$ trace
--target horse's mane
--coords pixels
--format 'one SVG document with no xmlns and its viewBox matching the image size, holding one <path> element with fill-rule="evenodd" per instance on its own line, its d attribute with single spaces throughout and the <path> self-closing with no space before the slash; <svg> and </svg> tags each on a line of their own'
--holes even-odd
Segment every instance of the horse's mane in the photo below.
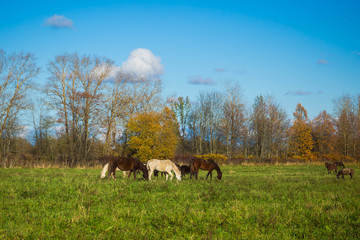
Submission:
<svg viewBox="0 0 360 240">
<path fill-rule="evenodd" d="M 216 170 L 218 174 L 222 173 L 219 166 L 216 162 L 217 161 L 215 161 L 212 159 L 208 159 L 208 161 L 214 163 L 215 165 L 215 170 Z"/>
</svg>

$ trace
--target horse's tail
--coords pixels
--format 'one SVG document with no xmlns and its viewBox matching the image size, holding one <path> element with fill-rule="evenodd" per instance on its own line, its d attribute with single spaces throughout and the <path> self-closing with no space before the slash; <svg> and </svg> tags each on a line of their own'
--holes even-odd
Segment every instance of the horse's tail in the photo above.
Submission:
<svg viewBox="0 0 360 240">
<path fill-rule="evenodd" d="M 190 167 L 190 176 L 194 173 L 195 169 L 194 171 L 194 162 L 192 158 L 189 163 Z"/>
<path fill-rule="evenodd" d="M 107 170 L 108 172 L 109 163 L 108 163 L 106 164 L 105 164 L 101 173 L 101 177 L 100 175 L 101 178 L 105 178 L 106 174 Z"/>
</svg>

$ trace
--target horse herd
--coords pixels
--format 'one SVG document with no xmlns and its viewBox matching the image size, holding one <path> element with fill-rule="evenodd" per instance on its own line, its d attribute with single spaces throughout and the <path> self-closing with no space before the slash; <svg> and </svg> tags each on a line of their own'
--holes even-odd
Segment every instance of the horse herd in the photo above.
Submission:
<svg viewBox="0 0 360 240">
<path fill-rule="evenodd" d="M 144 179 L 151 180 L 153 173 L 155 177 L 160 173 L 165 175 L 167 181 L 169 175 L 171 181 L 173 177 L 172 171 L 174 172 L 177 180 L 181 180 L 186 174 L 190 174 L 190 179 L 194 176 L 197 180 L 199 169 L 206 170 L 208 171 L 206 179 L 210 176 L 212 180 L 212 172 L 214 169 L 217 173 L 217 177 L 220 181 L 222 177 L 222 173 L 217 163 L 212 159 L 205 160 L 200 158 L 194 157 L 190 158 L 189 165 L 179 165 L 170 160 L 162 160 L 154 159 L 148 160 L 146 164 L 142 163 L 138 158 L 111 156 L 106 156 L 101 158 L 102 161 L 106 163 L 101 173 L 101 178 L 105 177 L 107 170 L 108 172 L 108 179 L 112 178 L 115 179 L 115 173 L 117 169 L 124 171 L 124 179 L 127 173 L 128 179 L 133 172 L 134 178 L 136 180 L 136 174 L 141 171 Z M 345 165 L 340 161 L 338 162 L 325 162 L 325 166 L 327 169 L 329 174 L 334 170 L 338 179 L 341 174 L 344 179 L 344 175 L 348 175 L 352 178 L 354 174 L 354 170 L 351 168 L 345 168 Z M 343 167 L 338 172 L 337 167 Z"/>
<path fill-rule="evenodd" d="M 344 180 L 344 175 L 350 175 L 351 179 L 353 177 L 354 171 L 352 168 L 345 168 L 345 165 L 340 161 L 341 162 L 336 162 L 332 163 L 328 162 L 325 162 L 325 167 L 327 168 L 329 175 L 333 169 L 336 174 L 337 174 L 337 178 L 339 179 L 340 174 Z M 337 172 L 337 167 L 341 167 L 343 168 L 338 171 Z"/>
<path fill-rule="evenodd" d="M 136 180 L 136 175 L 140 170 L 142 173 L 142 175 L 145 180 L 151 180 L 152 175 L 157 176 L 159 172 L 166 175 L 166 180 L 168 180 L 168 176 L 170 176 L 170 181 L 173 177 L 172 171 L 174 172 L 177 180 L 181 180 L 181 177 L 185 177 L 185 174 L 190 174 L 190 179 L 193 175 L 198 180 L 198 173 L 199 169 L 206 170 L 208 171 L 206 178 L 207 179 L 210 175 L 210 179 L 212 179 L 212 172 L 213 170 L 217 171 L 217 177 L 220 181 L 222 177 L 222 173 L 218 165 L 214 160 L 210 159 L 206 160 L 195 157 L 191 157 L 189 165 L 179 165 L 170 160 L 162 160 L 154 159 L 148 160 L 146 164 L 142 163 L 139 159 L 135 158 L 114 156 L 104 156 L 101 160 L 106 163 L 101 173 L 101 178 L 105 177 L 107 170 L 108 172 L 108 179 L 112 178 L 115 179 L 115 173 L 117 168 L 124 171 L 124 179 L 127 173 L 128 179 L 133 172 L 134 178 Z"/>
</svg>

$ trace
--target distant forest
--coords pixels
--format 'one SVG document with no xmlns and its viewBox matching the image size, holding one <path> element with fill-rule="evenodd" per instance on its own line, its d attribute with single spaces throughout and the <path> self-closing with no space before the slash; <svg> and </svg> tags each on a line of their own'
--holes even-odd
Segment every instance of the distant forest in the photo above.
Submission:
<svg viewBox="0 0 360 240">
<path fill-rule="evenodd" d="M 168 99 L 163 99 L 161 95 L 162 88 L 160 83 L 134 74 L 119 74 L 113 76 L 113 61 L 105 57 L 64 54 L 55 56 L 41 72 L 47 75 L 46 87 L 40 87 L 35 83 L 40 73 L 35 55 L 27 53 L 7 53 L 0 49 L 0 141 L 1 167 L 42 165 L 77 166 L 91 166 L 97 163 L 97 159 L 104 155 L 116 155 L 136 157 L 143 161 L 153 158 L 164 159 L 173 159 L 191 155 L 215 154 L 225 156 L 229 162 L 239 159 L 256 162 L 260 159 L 290 159 L 302 162 L 330 160 L 357 161 L 360 157 L 360 94 L 356 96 L 342 95 L 334 101 L 334 113 L 330 114 L 324 111 L 313 119 L 309 119 L 306 109 L 299 103 L 294 108 L 292 120 L 274 97 L 269 95 L 258 95 L 251 105 L 246 105 L 239 85 L 233 82 L 226 83 L 224 90 L 200 93 L 196 101 L 191 102 L 187 96 Z"/>
</svg>

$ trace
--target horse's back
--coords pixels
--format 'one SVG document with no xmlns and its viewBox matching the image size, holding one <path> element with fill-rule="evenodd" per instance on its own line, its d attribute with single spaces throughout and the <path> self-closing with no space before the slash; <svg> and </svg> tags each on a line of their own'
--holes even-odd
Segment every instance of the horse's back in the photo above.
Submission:
<svg viewBox="0 0 360 240">
<path fill-rule="evenodd" d="M 352 174 L 354 173 L 354 170 L 351 168 L 345 168 L 340 171 L 345 175 Z"/>
<path fill-rule="evenodd" d="M 166 171 L 169 167 L 173 168 L 175 166 L 176 168 L 175 162 L 174 164 L 171 160 L 165 159 L 167 160 L 152 159 L 148 161 L 147 164 L 148 169 L 150 168 L 155 170 L 162 171 Z"/>
</svg>

